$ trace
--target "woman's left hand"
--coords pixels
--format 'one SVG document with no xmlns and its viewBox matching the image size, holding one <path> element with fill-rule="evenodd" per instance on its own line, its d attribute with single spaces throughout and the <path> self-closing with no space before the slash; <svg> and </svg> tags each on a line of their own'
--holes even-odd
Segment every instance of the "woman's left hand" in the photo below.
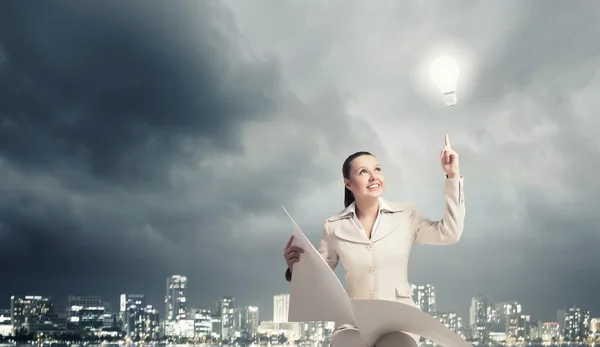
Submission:
<svg viewBox="0 0 600 347">
<path fill-rule="evenodd" d="M 452 179 L 456 178 L 460 178 L 459 161 L 459 156 L 451 147 L 448 134 L 446 134 L 445 139 L 445 144 L 442 150 L 440 158 L 443 171 L 445 172 L 448 178 Z"/>
</svg>

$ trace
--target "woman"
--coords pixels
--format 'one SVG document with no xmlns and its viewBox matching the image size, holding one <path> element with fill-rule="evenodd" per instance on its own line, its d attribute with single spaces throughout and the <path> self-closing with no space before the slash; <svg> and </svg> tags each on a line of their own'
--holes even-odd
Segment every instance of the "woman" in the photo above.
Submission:
<svg viewBox="0 0 600 347">
<path fill-rule="evenodd" d="M 409 204 L 395 203 L 382 198 L 386 183 L 381 167 L 375 157 L 367 152 L 358 152 L 348 157 L 344 163 L 342 169 L 345 187 L 345 209 L 340 213 L 333 215 L 325 221 L 319 248 L 320 254 L 333 270 L 340 260 L 346 270 L 346 290 L 351 298 L 397 301 L 417 307 L 412 298 L 412 289 L 407 278 L 408 263 L 410 251 L 413 244 L 429 244 L 444 245 L 457 243 L 460 239 L 463 229 L 465 210 L 463 191 L 463 179 L 459 171 L 459 162 L 458 155 L 450 146 L 448 134 L 440 157 L 442 168 L 446 175 L 444 191 L 445 195 L 445 211 L 441 221 L 432 221 L 423 217 Z M 331 347 L 367 347 L 361 339 L 358 331 L 354 326 L 343 325 L 337 327 L 332 337 Z M 374 347 L 419 346 L 419 336 L 402 333 L 392 333 L 382 337 Z M 285 277 L 290 282 L 293 272 L 293 265 L 298 261 L 303 250 L 293 245 L 291 237 L 283 252 L 288 266 Z"/>
</svg>

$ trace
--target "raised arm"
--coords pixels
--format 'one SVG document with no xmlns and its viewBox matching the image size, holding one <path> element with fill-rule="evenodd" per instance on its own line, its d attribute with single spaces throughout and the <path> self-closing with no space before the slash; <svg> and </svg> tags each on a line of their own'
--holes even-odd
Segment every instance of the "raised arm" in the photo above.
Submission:
<svg viewBox="0 0 600 347">
<path fill-rule="evenodd" d="M 327 220 L 324 225 L 320 242 L 318 249 L 318 251 L 321 256 L 327 263 L 332 270 L 335 270 L 339 262 L 339 257 L 337 253 L 333 247 L 331 247 L 331 241 L 332 235 L 329 230 Z M 292 270 L 288 267 L 285 274 L 286 281 L 290 282 L 292 277 Z"/>
<path fill-rule="evenodd" d="M 444 214 L 441 221 L 433 221 L 423 217 L 416 210 L 412 210 L 411 217 L 414 239 L 414 243 L 419 244 L 445 245 L 459 243 L 464 227 L 464 221 L 466 212 L 464 200 L 463 183 L 464 178 L 446 178 L 444 189 L 445 203 Z"/>
</svg>

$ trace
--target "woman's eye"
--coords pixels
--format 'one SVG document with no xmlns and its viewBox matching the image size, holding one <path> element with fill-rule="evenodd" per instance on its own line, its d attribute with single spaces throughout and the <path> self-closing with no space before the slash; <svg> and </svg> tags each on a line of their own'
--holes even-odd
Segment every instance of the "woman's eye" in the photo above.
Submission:
<svg viewBox="0 0 600 347">
<path fill-rule="evenodd" d="M 361 174 L 364 173 L 368 172 L 364 169 L 360 171 Z"/>
<path fill-rule="evenodd" d="M 383 169 L 379 168 L 374 169 L 377 171 L 381 171 Z"/>
</svg>

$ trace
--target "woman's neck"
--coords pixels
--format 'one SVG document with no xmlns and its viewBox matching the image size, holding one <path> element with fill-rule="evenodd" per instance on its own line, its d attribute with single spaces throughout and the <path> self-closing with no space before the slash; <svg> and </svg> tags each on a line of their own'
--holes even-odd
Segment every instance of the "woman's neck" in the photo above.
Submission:
<svg viewBox="0 0 600 347">
<path fill-rule="evenodd" d="M 365 217 L 376 218 L 379 208 L 379 199 L 369 199 L 367 200 L 355 201 L 356 214 L 359 219 Z"/>
</svg>

